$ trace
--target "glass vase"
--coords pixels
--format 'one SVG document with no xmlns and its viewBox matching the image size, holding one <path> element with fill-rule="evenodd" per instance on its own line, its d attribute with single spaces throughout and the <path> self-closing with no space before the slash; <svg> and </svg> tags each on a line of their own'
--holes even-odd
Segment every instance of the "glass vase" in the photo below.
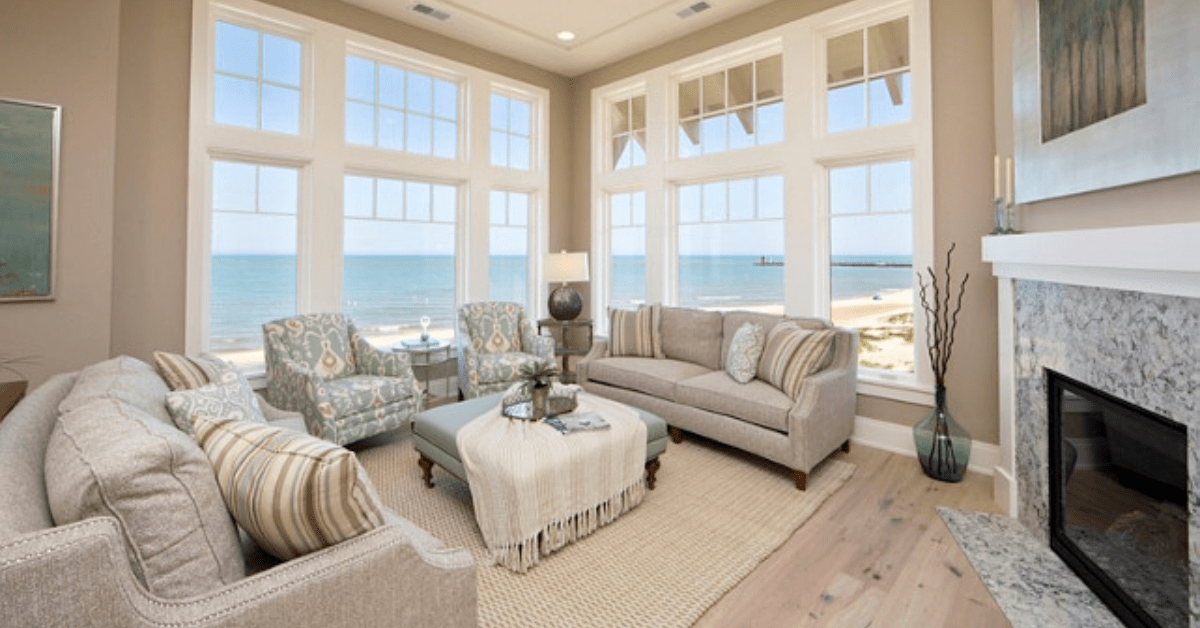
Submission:
<svg viewBox="0 0 1200 628">
<path fill-rule="evenodd" d="M 968 467 L 972 444 L 969 432 L 954 420 L 947 408 L 945 386 L 938 386 L 935 393 L 935 405 L 929 414 L 914 426 L 913 433 L 917 456 L 925 473 L 930 477 L 944 482 L 960 482 Z"/>
</svg>

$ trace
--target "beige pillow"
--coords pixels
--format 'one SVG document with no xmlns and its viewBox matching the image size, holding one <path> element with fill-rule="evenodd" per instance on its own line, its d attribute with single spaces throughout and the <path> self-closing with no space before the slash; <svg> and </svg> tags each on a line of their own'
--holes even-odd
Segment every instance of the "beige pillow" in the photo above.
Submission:
<svg viewBox="0 0 1200 628">
<path fill-rule="evenodd" d="M 836 331 L 831 329 L 823 330 L 803 329 L 794 321 L 786 320 L 776 325 L 767 335 L 763 352 L 758 368 L 758 377 L 778 388 L 795 400 L 804 378 L 818 371 L 828 363 Z"/>
<path fill-rule="evenodd" d="M 641 306 L 636 310 L 610 309 L 610 322 L 609 355 L 614 356 L 645 357 L 662 357 L 660 330 L 660 306 L 656 304 L 649 306 Z"/>
<path fill-rule="evenodd" d="M 215 481 L 211 464 L 199 447 L 185 434 L 125 402 L 113 399 L 98 399 L 59 416 L 46 447 L 45 478 L 48 499 L 55 525 L 63 525 L 103 515 L 117 519 L 125 537 L 127 553 L 136 575 L 151 593 L 166 598 L 177 599 L 206 593 L 244 577 L 244 567 L 238 534 Z"/>
<path fill-rule="evenodd" d="M 233 419 L 196 416 L 193 420 L 194 436 L 210 460 L 229 512 L 262 549 L 284 560 L 315 551 L 361 534 L 384 524 L 383 507 L 353 453 L 344 448 L 308 435 L 264 424 Z"/>
</svg>

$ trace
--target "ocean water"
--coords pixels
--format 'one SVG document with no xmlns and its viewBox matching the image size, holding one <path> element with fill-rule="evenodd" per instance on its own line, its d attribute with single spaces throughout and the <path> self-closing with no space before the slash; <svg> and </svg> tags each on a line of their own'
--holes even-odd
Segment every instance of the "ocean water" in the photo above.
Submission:
<svg viewBox="0 0 1200 628">
<path fill-rule="evenodd" d="M 343 309 L 360 328 L 385 331 L 418 330 L 420 316 L 430 316 L 432 327 L 454 327 L 454 262 L 450 256 L 347 256 L 344 263 Z M 247 255 L 213 256 L 210 330 L 214 350 L 242 348 L 260 343 L 262 323 L 296 313 L 296 268 L 293 256 Z M 680 305 L 696 307 L 764 306 L 783 302 L 784 266 L 756 264 L 758 256 L 687 256 L 680 261 Z M 911 258 L 895 256 L 836 257 L 831 272 L 833 300 L 870 296 L 882 292 L 913 287 Z M 516 299 L 525 284 L 525 258 L 496 256 L 491 258 L 490 291 L 499 298 Z M 645 290 L 643 257 L 618 257 L 614 259 L 614 303 L 638 302 Z"/>
</svg>

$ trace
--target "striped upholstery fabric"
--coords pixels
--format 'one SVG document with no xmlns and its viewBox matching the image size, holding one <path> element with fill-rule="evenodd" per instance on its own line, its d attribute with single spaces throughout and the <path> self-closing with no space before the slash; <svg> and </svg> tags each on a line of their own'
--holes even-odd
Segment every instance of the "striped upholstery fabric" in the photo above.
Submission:
<svg viewBox="0 0 1200 628">
<path fill-rule="evenodd" d="M 758 377 L 779 389 L 793 399 L 797 396 L 804 378 L 818 371 L 828 363 L 835 334 L 834 330 L 813 330 L 803 329 L 795 322 L 785 320 L 774 327 L 767 335 L 765 345 L 758 369 Z"/>
<path fill-rule="evenodd" d="M 612 356 L 648 357 L 661 357 L 661 342 L 658 338 L 659 334 L 659 325 L 658 306 L 643 306 L 634 311 L 615 309 L 610 310 L 610 330 L 609 351 Z"/>
<path fill-rule="evenodd" d="M 195 389 L 210 383 L 209 376 L 199 364 L 187 356 L 159 351 L 153 353 L 155 369 L 173 391 Z"/>
<path fill-rule="evenodd" d="M 337 543 L 384 525 L 383 510 L 371 484 L 360 468 L 354 454 L 344 448 L 305 434 L 257 423 L 199 416 L 194 418 L 194 436 L 211 461 L 226 505 L 236 521 L 264 550 L 281 559 L 287 560 Z"/>
</svg>

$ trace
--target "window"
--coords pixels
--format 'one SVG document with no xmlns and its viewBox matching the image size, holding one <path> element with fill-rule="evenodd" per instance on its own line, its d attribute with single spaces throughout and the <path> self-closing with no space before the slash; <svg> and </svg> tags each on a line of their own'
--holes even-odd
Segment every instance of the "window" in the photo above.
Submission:
<svg viewBox="0 0 1200 628">
<path fill-rule="evenodd" d="M 783 312 L 784 296 L 783 177 L 776 175 L 679 186 L 678 191 L 679 303 L 686 307 L 721 309 L 740 307 L 756 307 L 779 313 Z"/>
<path fill-rule="evenodd" d="M 531 166 L 532 124 L 532 108 L 529 102 L 517 98 L 496 94 L 491 95 L 490 134 L 490 163 L 494 166 L 520 170 L 530 170 Z"/>
<path fill-rule="evenodd" d="M 716 153 L 781 142 L 783 137 L 782 55 L 778 54 L 678 83 L 678 156 L 683 158 Z"/>
<path fill-rule="evenodd" d="M 345 175 L 344 183 L 343 311 L 352 317 L 359 329 L 368 337 L 378 337 L 395 333 L 397 326 L 416 326 L 423 316 L 430 316 L 434 329 L 453 329 L 455 322 L 455 281 L 456 257 L 455 242 L 458 208 L 458 190 L 453 186 L 422 181 L 352 175 Z"/>
<path fill-rule="evenodd" d="M 295 313 L 297 298 L 297 215 L 299 192 L 299 172 L 296 168 L 220 160 L 212 162 L 211 252 L 209 333 L 212 351 L 231 352 L 226 357 L 235 362 L 253 361 L 262 347 L 261 323 Z"/>
<path fill-rule="evenodd" d="M 831 317 L 837 325 L 860 329 L 859 365 L 863 367 L 910 373 L 914 371 L 913 316 L 913 192 L 911 159 L 832 168 L 828 172 L 829 193 Z"/>
<path fill-rule="evenodd" d="M 458 112 L 459 88 L 456 83 L 422 73 L 348 54 L 346 58 L 346 99 L 345 138 L 347 143 L 375 147 L 454 160 L 458 153 Z"/>
<path fill-rule="evenodd" d="M 300 131 L 301 69 L 302 47 L 300 41 L 223 21 L 217 21 L 215 25 L 213 93 L 213 121 L 218 124 L 295 135 Z"/>
<path fill-rule="evenodd" d="M 827 129 L 829 134 L 910 121 L 912 116 L 911 103 L 911 74 L 909 70 L 909 19 L 904 17 L 828 39 L 826 43 L 827 87 Z"/>
<path fill-rule="evenodd" d="M 646 298 L 646 195 L 644 191 L 614 193 L 610 197 L 610 242 L 611 280 L 609 306 L 617 308 L 631 306 L 644 303 Z"/>
<path fill-rule="evenodd" d="M 530 197 L 528 193 L 494 190 L 490 194 L 489 271 L 489 299 L 496 301 L 508 301 L 528 305 L 529 289 L 528 275 L 529 255 L 529 229 Z"/>
<path fill-rule="evenodd" d="M 630 98 L 619 100 L 611 104 L 610 115 L 610 126 L 612 130 L 612 170 L 619 170 L 646 165 L 646 104 L 644 94 Z"/>
</svg>

